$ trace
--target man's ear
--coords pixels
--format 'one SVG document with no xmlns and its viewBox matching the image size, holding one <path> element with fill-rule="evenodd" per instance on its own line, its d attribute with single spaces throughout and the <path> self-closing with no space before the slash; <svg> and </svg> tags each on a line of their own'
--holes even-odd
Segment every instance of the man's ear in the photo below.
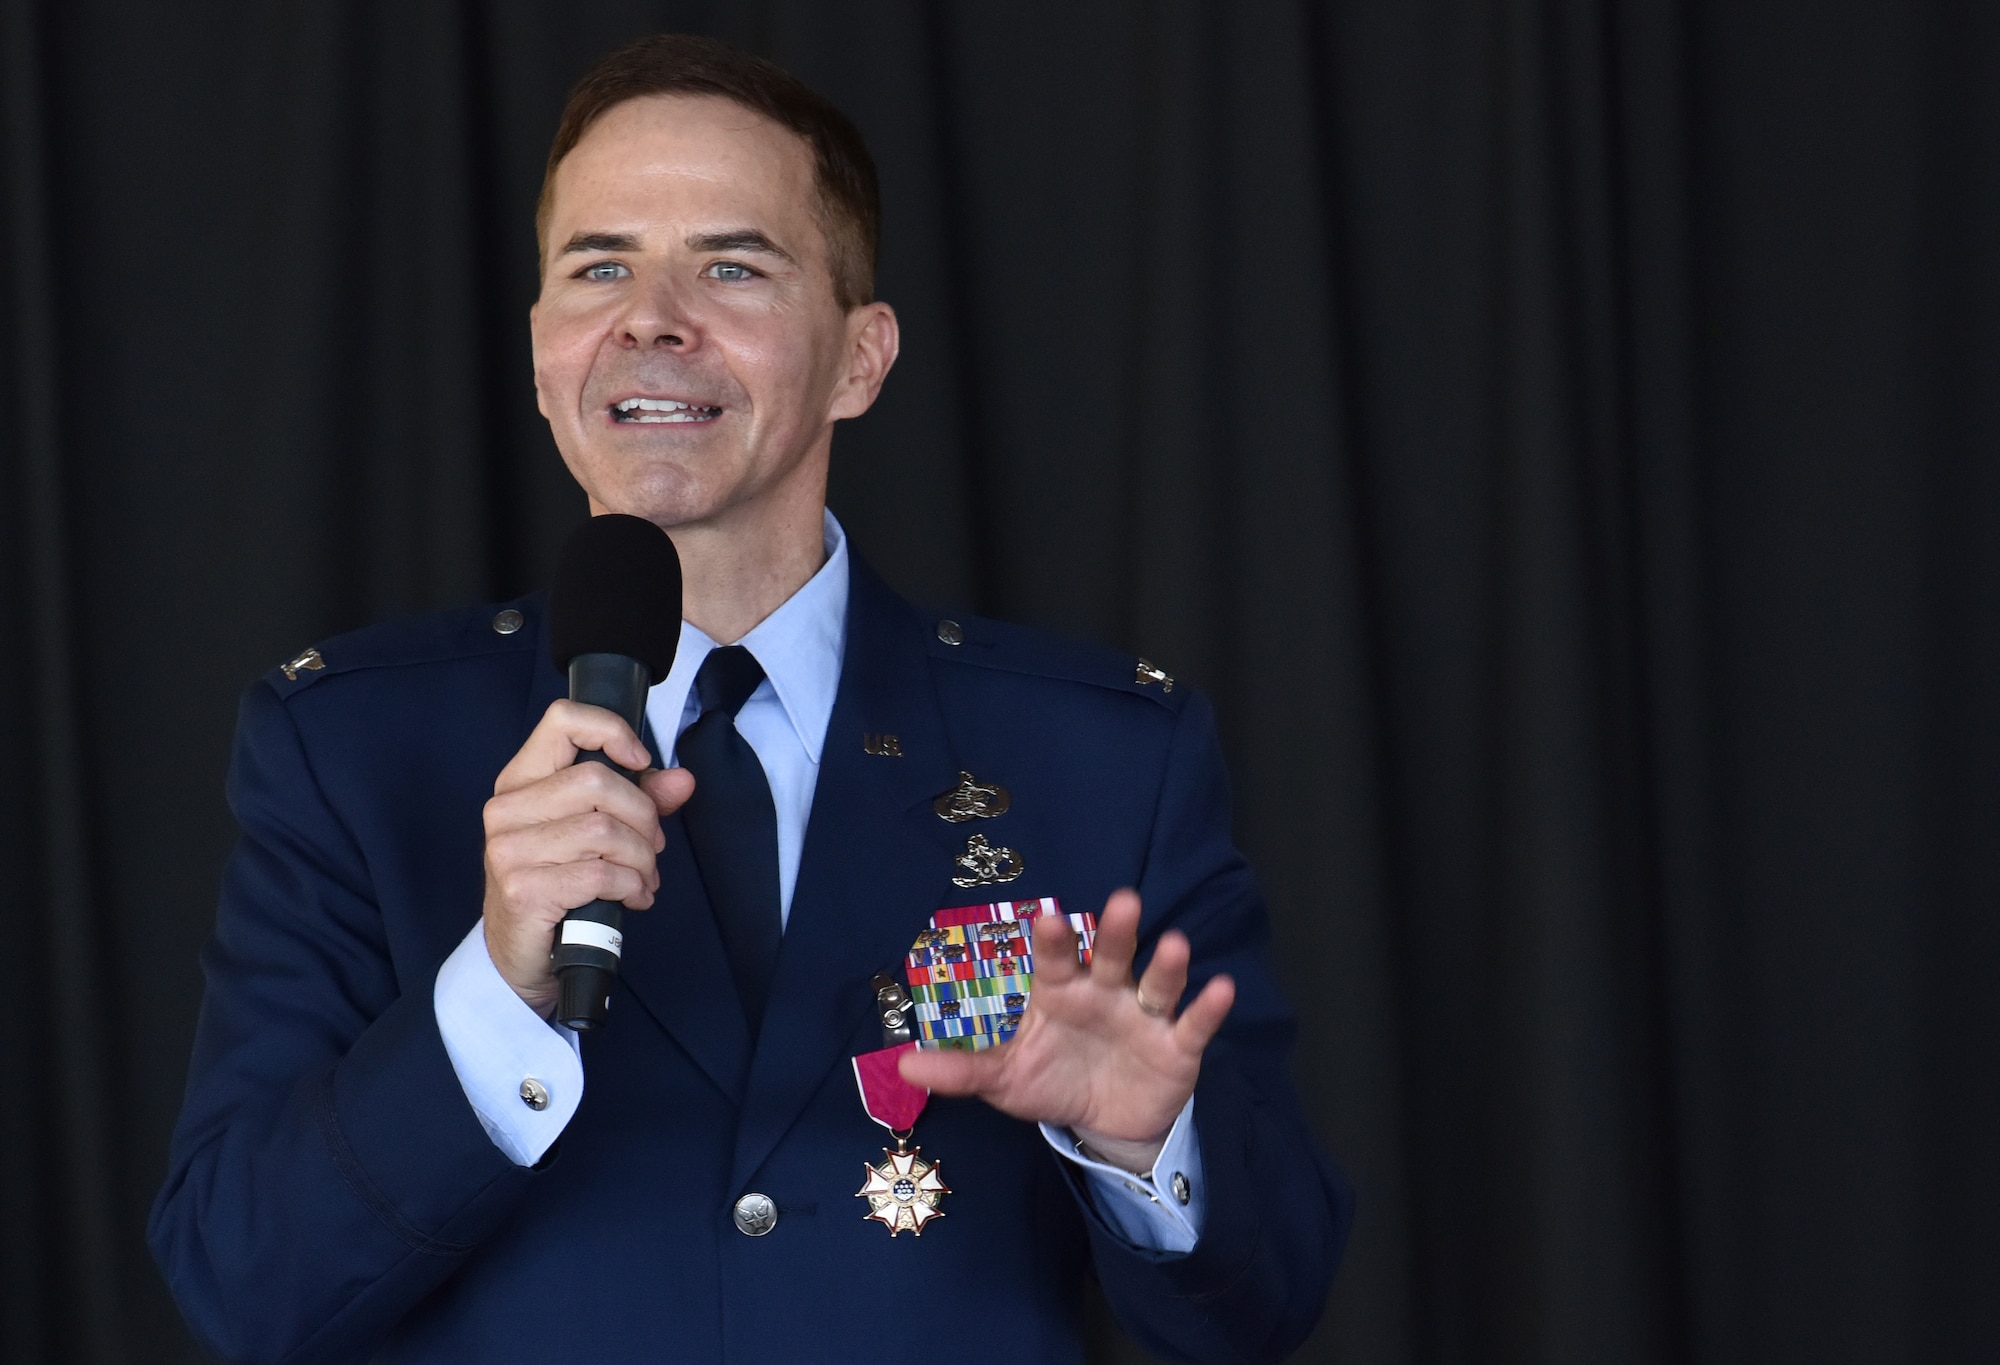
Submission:
<svg viewBox="0 0 2000 1365">
<path fill-rule="evenodd" d="M 841 420 L 860 416 L 871 407 L 898 355 L 900 343 L 899 323 L 893 310 L 888 304 L 877 301 L 849 310 L 846 321 L 848 348 L 847 370 L 835 392 L 829 413 L 829 420 Z"/>
</svg>

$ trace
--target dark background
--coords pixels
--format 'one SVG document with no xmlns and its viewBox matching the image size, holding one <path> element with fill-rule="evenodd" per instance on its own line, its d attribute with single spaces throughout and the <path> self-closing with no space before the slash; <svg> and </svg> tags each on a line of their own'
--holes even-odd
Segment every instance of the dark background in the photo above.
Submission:
<svg viewBox="0 0 2000 1365">
<path fill-rule="evenodd" d="M 0 998 L 0 1356 L 11 1362 L 193 1359 L 140 1238 L 181 1086 L 215 881 L 232 833 L 219 791 L 238 689 L 309 642 L 367 621 L 534 586 L 581 507 L 531 406 L 525 312 L 535 289 L 530 207 L 562 94 L 590 58 L 643 29 L 681 27 L 731 36 L 790 65 L 853 113 L 881 160 L 889 217 L 881 293 L 902 311 L 907 349 L 878 408 L 837 440 L 834 503 L 859 548 L 907 592 L 1140 650 L 1216 697 L 1238 784 L 1240 838 L 1262 870 L 1305 1035 L 1297 1076 L 1319 1130 L 1363 1191 L 1353 1253 L 1307 1360 L 1362 1362 L 1886 1362 L 2000 1359 L 2000 990 L 2000 714 L 2000 6 L 1981 0 L 1503 0 L 623 3 L 5 0 L 0 298 L 0 934 L 13 969 Z"/>
</svg>

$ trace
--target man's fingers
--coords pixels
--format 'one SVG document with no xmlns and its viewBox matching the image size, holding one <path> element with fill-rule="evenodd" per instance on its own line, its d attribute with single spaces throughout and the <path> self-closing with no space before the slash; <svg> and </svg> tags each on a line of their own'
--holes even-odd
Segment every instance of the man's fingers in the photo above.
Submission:
<svg viewBox="0 0 2000 1365">
<path fill-rule="evenodd" d="M 589 811 L 559 819 L 497 834 L 488 841 L 488 861 L 498 869 L 552 866 L 589 861 L 605 861 L 632 869 L 650 887 L 658 880 L 655 843 L 614 815 L 600 811 Z"/>
<path fill-rule="evenodd" d="M 955 1096 L 979 1094 L 991 1084 L 1001 1063 L 993 1051 L 972 1052 L 954 1049 L 912 1049 L 899 1057 L 899 1070 L 904 1080 L 942 1095 Z"/>
<path fill-rule="evenodd" d="M 599 763 L 580 763 L 545 777 L 534 784 L 496 795 L 485 806 L 485 824 L 489 839 L 507 831 L 522 829 L 593 810 L 610 814 L 642 835 L 656 851 L 665 844 L 659 829 L 660 812 L 652 794 Z"/>
<path fill-rule="evenodd" d="M 600 899 L 619 903 L 636 910 L 651 908 L 657 893 L 657 882 L 622 864 L 595 859 L 563 864 L 519 866 L 494 875 L 491 879 L 492 890 L 509 909 L 501 916 L 511 923 L 539 926 L 543 932 L 571 910 Z"/>
<path fill-rule="evenodd" d="M 548 869 L 558 886 L 558 903 L 566 911 L 600 900 L 614 901 L 634 910 L 649 909 L 655 900 L 655 879 L 643 876 L 622 864 L 599 860 L 572 862 Z"/>
<path fill-rule="evenodd" d="M 1092 975 L 1120 985 L 1128 978 L 1136 950 L 1141 907 L 1139 895 L 1129 887 L 1112 892 L 1098 918 L 1092 953 Z"/>
<path fill-rule="evenodd" d="M 609 710 L 557 700 L 494 782 L 494 795 L 484 806 L 486 889 L 483 911 L 487 944 L 494 963 L 524 1001 L 544 1012 L 552 1001 L 548 960 L 550 927 L 569 910 L 600 899 L 643 910 L 653 903 L 658 885 L 657 853 L 665 846 L 660 817 L 686 799 L 693 778 L 649 771 L 651 757 L 628 725 Z M 585 751 L 602 751 L 610 760 L 641 775 L 637 784 L 603 763 L 576 761 Z"/>
<path fill-rule="evenodd" d="M 1183 1011 L 1174 1025 L 1175 1037 L 1185 1051 L 1198 1054 L 1207 1046 L 1221 1026 L 1233 1005 L 1235 990 L 1232 978 L 1219 974 L 1210 980 Z"/>
<path fill-rule="evenodd" d="M 636 772 L 651 767 L 651 757 L 632 730 L 619 716 L 609 710 L 560 699 L 552 703 L 525 743 L 496 779 L 495 793 L 510 791 L 534 782 L 572 765 L 580 752 L 600 750 L 618 764 Z"/>
<path fill-rule="evenodd" d="M 1137 988 L 1151 1011 L 1163 1011 L 1170 1020 L 1186 987 L 1191 950 L 1187 937 L 1176 929 L 1162 934 Z"/>
<path fill-rule="evenodd" d="M 1039 915 L 1032 923 L 1031 932 L 1037 986 L 1059 985 L 1078 977 L 1084 971 L 1078 960 L 1078 937 L 1069 924 L 1066 915 Z"/>
<path fill-rule="evenodd" d="M 672 814 L 690 798 L 695 786 L 695 778 L 683 767 L 664 770 L 646 770 L 640 777 L 639 786 L 653 802 L 659 816 L 663 818 Z"/>
<path fill-rule="evenodd" d="M 525 867 L 513 870 L 500 879 L 499 891 L 517 906 L 530 907 L 518 920 L 523 933 L 532 924 L 540 950 L 546 952 L 546 930 L 571 910 L 599 899 L 621 903 L 635 910 L 651 907 L 654 893 L 636 871 L 625 866 L 600 859 L 566 864 Z"/>
</svg>

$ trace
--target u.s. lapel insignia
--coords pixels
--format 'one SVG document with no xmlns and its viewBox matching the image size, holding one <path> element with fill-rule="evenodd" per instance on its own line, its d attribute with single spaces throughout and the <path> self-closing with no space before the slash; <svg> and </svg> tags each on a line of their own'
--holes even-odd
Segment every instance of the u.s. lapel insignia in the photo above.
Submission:
<svg viewBox="0 0 2000 1365">
<path fill-rule="evenodd" d="M 1165 693 L 1172 693 L 1174 686 L 1174 679 L 1147 659 L 1141 658 L 1137 661 L 1135 683 L 1141 686 L 1157 682 Z"/>
<path fill-rule="evenodd" d="M 1002 884 L 1016 880 L 1025 870 L 1024 860 L 1016 851 L 1008 847 L 991 845 L 983 834 L 973 834 L 968 840 L 965 852 L 955 859 L 955 864 L 964 870 L 964 874 L 952 877 L 953 884 L 963 888 Z"/>
<path fill-rule="evenodd" d="M 870 756 L 900 758 L 904 756 L 899 737 L 894 734 L 864 732 L 864 753 Z"/>
<path fill-rule="evenodd" d="M 1006 788 L 997 784 L 980 783 L 970 772 L 960 770 L 958 786 L 935 799 L 933 806 L 936 814 L 947 822 L 956 824 L 975 819 L 993 818 L 1003 814 L 1010 808 L 1011 798 Z"/>
<path fill-rule="evenodd" d="M 318 671 L 324 669 L 325 665 L 324 659 L 316 648 L 308 648 L 292 660 L 280 667 L 287 680 L 297 680 L 300 671 Z"/>
<path fill-rule="evenodd" d="M 939 1203 L 950 1190 L 942 1180 L 938 1165 L 920 1159 L 921 1148 L 909 1148 L 906 1134 L 898 1133 L 896 1151 L 885 1150 L 885 1162 L 865 1166 L 867 1178 L 857 1197 L 867 1198 L 870 1208 L 863 1221 L 879 1221 L 888 1228 L 892 1237 L 906 1229 L 919 1236 L 930 1219 L 943 1216 Z"/>
</svg>

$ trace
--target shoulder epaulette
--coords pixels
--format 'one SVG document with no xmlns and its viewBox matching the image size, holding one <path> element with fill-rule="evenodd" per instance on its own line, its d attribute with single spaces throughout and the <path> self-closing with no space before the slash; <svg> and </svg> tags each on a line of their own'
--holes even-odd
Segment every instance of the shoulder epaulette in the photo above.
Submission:
<svg viewBox="0 0 2000 1365">
<path fill-rule="evenodd" d="M 465 657 L 535 648 L 542 639 L 546 595 L 539 593 L 512 602 L 457 609 L 377 624 L 339 635 L 307 648 L 271 671 L 266 678 L 282 697 L 299 692 L 321 679 L 367 669 L 416 665 Z"/>
<path fill-rule="evenodd" d="M 1021 626 L 963 614 L 936 620 L 927 646 L 931 656 L 976 666 L 1065 681 L 1076 682 L 1147 697 L 1170 710 L 1178 710 L 1187 696 L 1186 688 L 1178 688 L 1174 678 L 1147 658 Z"/>
</svg>

